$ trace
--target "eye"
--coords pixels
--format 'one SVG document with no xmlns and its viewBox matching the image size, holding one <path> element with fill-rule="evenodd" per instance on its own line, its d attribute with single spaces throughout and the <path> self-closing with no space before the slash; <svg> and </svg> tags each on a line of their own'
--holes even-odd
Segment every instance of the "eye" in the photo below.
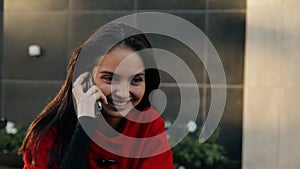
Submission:
<svg viewBox="0 0 300 169">
<path fill-rule="evenodd" d="M 144 80 L 144 78 L 142 77 L 134 77 L 131 81 L 131 82 L 133 85 L 137 85 L 141 84 Z"/>
<path fill-rule="evenodd" d="M 113 79 L 112 76 L 106 76 L 102 77 L 103 81 L 107 82 L 108 83 L 112 83 Z"/>
</svg>

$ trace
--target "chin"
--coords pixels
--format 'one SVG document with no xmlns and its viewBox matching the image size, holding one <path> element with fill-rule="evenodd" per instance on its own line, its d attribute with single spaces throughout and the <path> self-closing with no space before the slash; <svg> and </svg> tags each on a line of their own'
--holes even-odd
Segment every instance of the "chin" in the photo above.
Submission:
<svg viewBox="0 0 300 169">
<path fill-rule="evenodd" d="M 104 112 L 107 116 L 112 117 L 124 117 L 136 106 L 138 102 L 128 102 L 128 104 L 120 106 L 120 105 L 117 106 L 111 102 L 108 103 L 110 104 L 105 105 L 103 108 L 103 114 Z"/>
<path fill-rule="evenodd" d="M 126 116 L 131 110 L 133 108 L 124 109 L 126 110 L 121 110 L 119 111 L 115 109 L 114 110 L 107 108 L 109 109 L 104 108 L 102 112 L 104 114 L 109 117 L 114 118 L 122 118 Z"/>
<path fill-rule="evenodd" d="M 112 118 L 121 118 L 126 116 L 129 112 L 129 111 L 124 112 L 124 111 L 119 112 L 117 111 L 108 111 L 106 112 L 102 112 L 104 113 L 108 116 Z"/>
</svg>

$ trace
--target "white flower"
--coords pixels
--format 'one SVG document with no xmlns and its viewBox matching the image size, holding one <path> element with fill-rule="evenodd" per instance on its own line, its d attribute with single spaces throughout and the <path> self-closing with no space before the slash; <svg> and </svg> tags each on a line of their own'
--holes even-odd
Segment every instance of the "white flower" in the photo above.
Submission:
<svg viewBox="0 0 300 169">
<path fill-rule="evenodd" d="M 183 166 L 179 166 L 178 169 L 187 169 Z"/>
<path fill-rule="evenodd" d="M 197 124 L 193 121 L 189 120 L 191 121 L 188 121 L 187 126 L 189 132 L 195 132 L 197 128 Z"/>
<path fill-rule="evenodd" d="M 165 121 L 165 128 L 169 128 L 172 124 L 170 121 L 166 120 Z"/>
<path fill-rule="evenodd" d="M 9 134 L 16 134 L 17 133 L 17 129 L 15 128 L 15 124 L 12 122 L 8 121 L 6 125 L 6 132 Z"/>
</svg>

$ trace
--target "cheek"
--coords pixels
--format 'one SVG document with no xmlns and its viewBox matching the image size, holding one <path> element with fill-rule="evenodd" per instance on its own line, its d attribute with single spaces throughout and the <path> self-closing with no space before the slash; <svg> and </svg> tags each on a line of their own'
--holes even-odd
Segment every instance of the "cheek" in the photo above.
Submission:
<svg viewBox="0 0 300 169">
<path fill-rule="evenodd" d="M 132 90 L 132 93 L 137 97 L 139 98 L 137 99 L 141 100 L 143 97 L 145 93 L 145 85 L 141 85 L 143 86 L 134 87 Z"/>
<path fill-rule="evenodd" d="M 98 88 L 102 91 L 105 96 L 107 96 L 111 94 L 111 86 L 109 85 L 101 85 L 103 86 L 98 86 Z"/>
<path fill-rule="evenodd" d="M 111 92 L 111 85 L 104 83 L 98 82 L 96 81 L 95 83 L 98 88 L 102 91 L 105 96 L 108 96 Z"/>
</svg>

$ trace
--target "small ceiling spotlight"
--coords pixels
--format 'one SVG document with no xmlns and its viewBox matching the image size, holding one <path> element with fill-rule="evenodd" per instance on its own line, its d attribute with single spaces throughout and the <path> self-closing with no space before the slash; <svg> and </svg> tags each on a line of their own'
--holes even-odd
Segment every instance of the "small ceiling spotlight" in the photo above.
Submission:
<svg viewBox="0 0 300 169">
<path fill-rule="evenodd" d="M 42 54 L 42 50 L 40 46 L 35 44 L 33 44 L 28 47 L 28 52 L 29 56 L 36 57 L 40 57 Z"/>
</svg>

